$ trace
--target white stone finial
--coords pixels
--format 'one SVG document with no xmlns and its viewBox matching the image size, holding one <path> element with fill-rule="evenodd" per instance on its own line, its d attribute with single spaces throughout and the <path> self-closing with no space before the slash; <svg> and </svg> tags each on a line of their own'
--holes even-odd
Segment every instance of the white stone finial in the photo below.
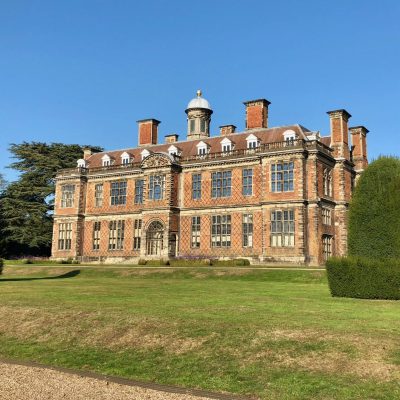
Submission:
<svg viewBox="0 0 400 400">
<path fill-rule="evenodd" d="M 197 90 L 197 97 L 201 97 L 202 96 L 202 92 L 199 88 L 199 90 Z"/>
</svg>

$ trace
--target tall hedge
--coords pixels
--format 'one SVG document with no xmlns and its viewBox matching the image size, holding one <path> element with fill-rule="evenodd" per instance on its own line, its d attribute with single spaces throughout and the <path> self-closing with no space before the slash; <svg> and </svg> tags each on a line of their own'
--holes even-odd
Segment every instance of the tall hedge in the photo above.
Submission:
<svg viewBox="0 0 400 400">
<path fill-rule="evenodd" d="M 370 299 L 383 299 L 400 300 L 400 260 L 371 260 L 363 258 L 348 257 L 344 258 L 330 258 L 326 264 L 329 287 L 333 297 L 344 297 Z"/>
<path fill-rule="evenodd" d="M 361 176 L 358 182 L 350 205 L 349 218 L 349 236 L 348 240 L 350 256 L 363 257 L 371 259 L 400 259 L 400 157 L 386 157 L 382 156 L 370 164 Z"/>
</svg>

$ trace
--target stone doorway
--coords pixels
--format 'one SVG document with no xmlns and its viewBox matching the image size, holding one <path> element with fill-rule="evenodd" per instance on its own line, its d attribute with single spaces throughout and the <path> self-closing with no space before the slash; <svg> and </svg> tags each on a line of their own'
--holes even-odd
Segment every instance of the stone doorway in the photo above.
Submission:
<svg viewBox="0 0 400 400">
<path fill-rule="evenodd" d="M 164 225 L 159 221 L 153 221 L 149 226 L 147 230 L 146 237 L 146 255 L 153 256 L 161 256 L 163 249 L 164 230 Z"/>
</svg>

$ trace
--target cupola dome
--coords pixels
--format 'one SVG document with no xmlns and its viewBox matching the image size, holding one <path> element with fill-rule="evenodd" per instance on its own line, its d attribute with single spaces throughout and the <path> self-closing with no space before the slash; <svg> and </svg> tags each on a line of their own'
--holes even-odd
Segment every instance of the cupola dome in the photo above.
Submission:
<svg viewBox="0 0 400 400">
<path fill-rule="evenodd" d="M 187 109 L 187 110 L 191 109 L 195 109 L 199 108 L 203 109 L 212 110 L 210 104 L 205 98 L 201 97 L 203 95 L 202 94 L 201 90 L 198 90 L 197 93 L 197 97 L 192 99 L 188 104 Z"/>
</svg>

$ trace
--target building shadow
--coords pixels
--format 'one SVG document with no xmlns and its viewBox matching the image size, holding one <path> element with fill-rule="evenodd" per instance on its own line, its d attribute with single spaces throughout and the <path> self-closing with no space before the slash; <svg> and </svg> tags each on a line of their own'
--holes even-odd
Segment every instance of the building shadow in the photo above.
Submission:
<svg viewBox="0 0 400 400">
<path fill-rule="evenodd" d="M 11 278 L 1 279 L 0 277 L 0 282 L 11 282 L 26 281 L 45 280 L 49 280 L 62 279 L 71 278 L 75 277 L 79 275 L 81 271 L 79 270 L 73 270 L 63 274 L 55 276 L 45 277 L 36 277 L 16 278 Z"/>
</svg>

